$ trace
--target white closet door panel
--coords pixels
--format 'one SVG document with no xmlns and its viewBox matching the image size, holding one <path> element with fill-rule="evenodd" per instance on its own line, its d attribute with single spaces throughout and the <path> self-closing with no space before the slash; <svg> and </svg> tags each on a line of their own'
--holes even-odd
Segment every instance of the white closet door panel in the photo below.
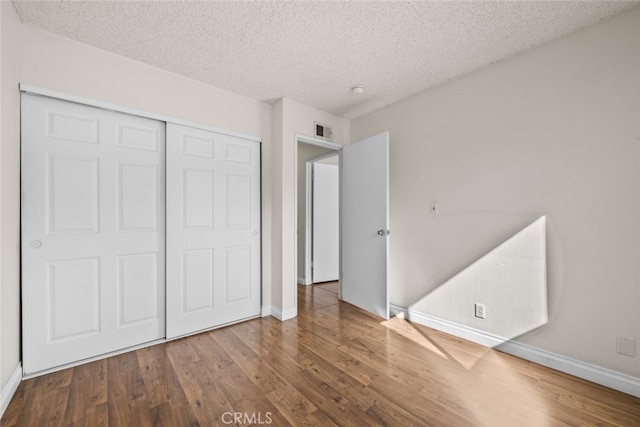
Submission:
<svg viewBox="0 0 640 427">
<path fill-rule="evenodd" d="M 167 337 L 171 338 L 258 315 L 260 311 L 260 159 L 259 144 L 234 137 L 172 124 L 167 124 Z"/>
<path fill-rule="evenodd" d="M 22 201 L 23 327 L 24 371 L 28 374 L 164 337 L 165 314 L 164 265 L 164 125 L 158 122 L 63 101 L 22 94 Z"/>
<path fill-rule="evenodd" d="M 202 249 L 200 250 L 190 250 L 182 251 L 181 279 L 180 286 L 182 290 L 182 302 L 181 313 L 185 315 L 203 310 L 211 310 L 215 307 L 214 300 L 214 268 L 213 249 Z"/>
<path fill-rule="evenodd" d="M 183 227 L 192 230 L 197 229 L 212 230 L 214 221 L 214 170 L 184 169 L 183 174 Z"/>
<path fill-rule="evenodd" d="M 252 295 L 251 282 L 251 271 L 245 267 L 251 265 L 251 247 L 247 245 L 246 246 L 230 247 L 225 247 L 225 295 L 227 304 L 250 300 Z"/>
<path fill-rule="evenodd" d="M 160 185 L 158 169 L 160 165 L 154 164 L 146 164 L 127 162 L 118 162 L 118 195 L 117 202 L 119 231 L 157 231 L 158 219 L 158 194 Z"/>
<path fill-rule="evenodd" d="M 251 227 L 251 176 L 248 174 L 226 173 L 226 186 L 225 190 L 227 197 L 227 228 L 248 229 Z"/>
<path fill-rule="evenodd" d="M 93 335 L 100 332 L 100 257 L 90 257 L 48 262 L 48 286 L 46 290 L 49 304 L 46 308 L 50 311 L 48 320 L 50 324 L 49 337 L 50 341 L 54 342 L 70 338 L 75 338 L 85 335 Z M 68 312 L 74 312 L 74 316 L 69 316 Z"/>
<path fill-rule="evenodd" d="M 93 143 L 98 145 L 98 125 L 100 120 L 98 116 L 95 112 L 88 111 L 82 108 L 71 107 L 67 106 L 66 110 L 55 109 L 46 111 L 45 134 L 48 137 L 67 141 Z"/>
<path fill-rule="evenodd" d="M 165 290 L 159 288 L 159 276 L 158 268 L 159 258 L 164 255 L 157 252 L 141 253 L 130 255 L 122 255 L 118 257 L 118 327 L 126 326 L 158 319 L 160 307 L 158 307 L 159 293 Z"/>
<path fill-rule="evenodd" d="M 99 158 L 94 156 L 81 156 L 66 154 L 51 153 L 46 155 L 46 161 L 47 173 L 44 177 L 46 188 L 46 204 L 49 214 L 48 219 L 48 234 L 88 233 L 93 234 L 98 233 L 99 217 Z"/>
</svg>

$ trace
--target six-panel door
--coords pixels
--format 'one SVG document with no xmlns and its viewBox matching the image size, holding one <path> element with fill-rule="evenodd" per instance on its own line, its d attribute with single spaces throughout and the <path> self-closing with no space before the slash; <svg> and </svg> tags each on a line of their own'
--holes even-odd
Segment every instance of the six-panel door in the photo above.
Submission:
<svg viewBox="0 0 640 427">
<path fill-rule="evenodd" d="M 259 315 L 260 309 L 260 153 L 258 143 L 235 137 L 168 123 L 167 128 L 167 280 L 170 285 L 167 289 L 167 337 L 170 338 Z"/>
<path fill-rule="evenodd" d="M 164 212 L 164 123 L 53 99 L 22 94 L 22 264 L 24 373 L 28 374 L 165 337 Z"/>
</svg>

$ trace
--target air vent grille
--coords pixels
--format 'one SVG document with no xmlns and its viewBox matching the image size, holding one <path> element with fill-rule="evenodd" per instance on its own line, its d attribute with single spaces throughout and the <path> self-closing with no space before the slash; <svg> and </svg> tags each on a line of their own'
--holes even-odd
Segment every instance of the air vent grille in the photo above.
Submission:
<svg viewBox="0 0 640 427">
<path fill-rule="evenodd" d="M 329 126 L 316 122 L 315 123 L 315 136 L 324 139 L 328 140 L 332 140 L 333 134 L 332 130 Z"/>
</svg>

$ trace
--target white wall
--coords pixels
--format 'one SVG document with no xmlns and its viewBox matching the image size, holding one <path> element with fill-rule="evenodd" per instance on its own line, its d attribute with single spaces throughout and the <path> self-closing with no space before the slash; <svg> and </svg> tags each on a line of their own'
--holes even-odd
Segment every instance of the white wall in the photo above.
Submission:
<svg viewBox="0 0 640 427">
<path fill-rule="evenodd" d="M 0 2 L 0 216 L 0 388 L 0 393 L 4 390 L 10 377 L 20 363 L 20 276 L 19 253 L 20 224 L 19 219 L 20 182 L 19 171 L 19 105 L 18 78 L 19 66 L 18 62 L 19 48 L 16 42 L 19 38 L 20 22 L 11 2 Z"/>
<path fill-rule="evenodd" d="M 263 305 L 271 305 L 271 229 L 271 105 L 225 91 L 128 59 L 26 26 L 21 26 L 11 2 L 0 2 L 2 13 L 1 47 L 2 57 L 1 75 L 2 79 L 1 130 L 1 223 L 0 232 L 2 237 L 0 288 L 2 319 L 0 330 L 0 380 L 5 381 L 19 361 L 20 348 L 19 301 L 19 163 L 19 99 L 18 82 L 24 83 L 71 94 L 251 135 L 262 137 L 263 177 L 262 183 L 263 199 Z"/>
<path fill-rule="evenodd" d="M 42 31 L 25 26 L 22 34 L 21 82 L 147 111 L 261 137 L 268 143 L 270 136 L 271 108 L 268 104 L 213 87 L 187 78 Z"/>
<path fill-rule="evenodd" d="M 311 280 L 310 276 L 305 278 L 306 238 L 306 161 L 311 158 L 327 153 L 334 150 L 322 147 L 304 143 L 298 143 L 297 166 L 297 277 L 299 283 L 304 283 Z M 299 281 L 304 278 L 304 282 Z"/>
<path fill-rule="evenodd" d="M 274 234 L 272 251 L 273 259 L 272 283 L 274 288 L 272 293 L 274 309 L 286 319 L 296 315 L 297 252 L 295 231 L 296 217 L 296 178 L 297 150 L 296 135 L 314 136 L 315 122 L 320 122 L 333 128 L 333 142 L 344 145 L 349 142 L 350 120 L 310 107 L 287 98 L 283 98 L 274 105 L 273 136 L 273 222 L 272 229 Z"/>
<path fill-rule="evenodd" d="M 410 306 L 539 216 L 547 214 L 548 287 L 549 323 L 516 339 L 527 344 L 636 376 L 640 375 L 640 357 L 633 358 L 616 354 L 616 335 L 640 339 L 640 141 L 640 10 L 635 10 L 585 29 L 410 98 L 352 122 L 352 140 L 386 130 L 391 131 L 391 226 L 390 251 L 391 303 Z M 457 306 L 451 316 L 473 315 L 473 308 Z M 439 201 L 440 215 L 430 216 L 428 212 L 429 201 Z"/>
<path fill-rule="evenodd" d="M 273 146 L 271 151 L 272 157 L 272 195 L 271 199 L 272 205 L 272 224 L 271 229 L 272 233 L 271 250 L 272 257 L 271 270 L 271 279 L 272 287 L 271 298 L 275 316 L 282 318 L 282 312 L 283 288 L 282 284 L 283 266 L 282 260 L 283 232 L 282 216 L 283 208 L 282 183 L 283 179 L 283 136 L 284 98 L 274 104 L 272 110 L 272 136 Z"/>
</svg>

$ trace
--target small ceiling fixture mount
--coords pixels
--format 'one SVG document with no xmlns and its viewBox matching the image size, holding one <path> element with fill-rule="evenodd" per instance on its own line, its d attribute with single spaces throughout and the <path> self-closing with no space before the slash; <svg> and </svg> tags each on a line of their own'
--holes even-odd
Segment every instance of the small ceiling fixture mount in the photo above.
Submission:
<svg viewBox="0 0 640 427">
<path fill-rule="evenodd" d="M 357 84 L 351 87 L 351 91 L 353 95 L 361 95 L 364 91 L 364 85 L 360 84 Z"/>
</svg>

